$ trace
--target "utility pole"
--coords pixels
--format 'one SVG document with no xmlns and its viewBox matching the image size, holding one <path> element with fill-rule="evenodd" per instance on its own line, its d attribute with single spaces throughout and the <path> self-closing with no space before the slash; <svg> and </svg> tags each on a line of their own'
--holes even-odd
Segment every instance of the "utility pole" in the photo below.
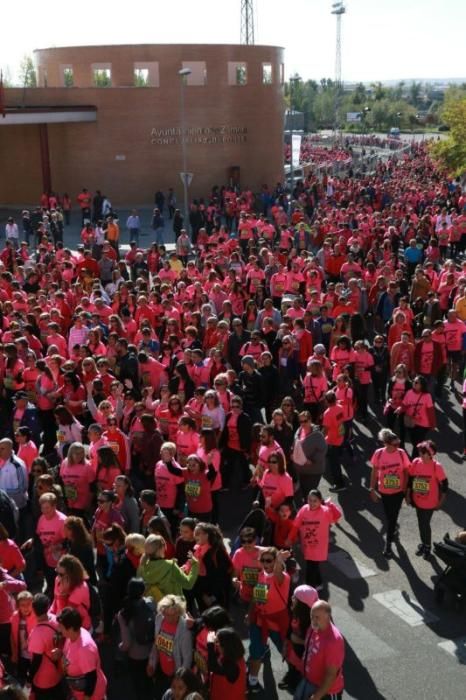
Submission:
<svg viewBox="0 0 466 700">
<path fill-rule="evenodd" d="M 240 38 L 240 43 L 247 45 L 254 45 L 255 41 L 254 34 L 254 5 L 253 0 L 241 0 L 241 15 Z"/>
<path fill-rule="evenodd" d="M 340 131 L 339 114 L 340 101 L 342 90 L 342 70 L 341 47 L 341 25 L 342 15 L 346 13 L 346 9 L 343 0 L 338 1 L 333 3 L 331 13 L 336 16 L 336 42 L 335 65 L 335 113 L 334 117 L 335 121 L 334 126 L 334 130 L 335 140 L 337 140 Z"/>
</svg>

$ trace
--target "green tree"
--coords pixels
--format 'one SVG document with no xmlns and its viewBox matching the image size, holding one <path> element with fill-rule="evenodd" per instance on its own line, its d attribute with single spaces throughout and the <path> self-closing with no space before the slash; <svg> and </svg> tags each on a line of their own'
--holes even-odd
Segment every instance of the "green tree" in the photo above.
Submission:
<svg viewBox="0 0 466 700">
<path fill-rule="evenodd" d="M 380 81 L 370 84 L 373 89 L 374 93 L 374 99 L 377 101 L 383 100 L 386 95 L 386 89 L 385 89 Z"/>
<path fill-rule="evenodd" d="M 431 146 L 431 151 L 434 158 L 450 173 L 454 175 L 463 175 L 466 171 L 466 91 L 455 89 L 450 89 L 447 93 L 444 107 L 442 111 L 442 117 L 444 122 L 450 129 L 447 138 L 437 142 Z"/>
<path fill-rule="evenodd" d="M 33 88 L 37 87 L 37 78 L 35 69 L 32 57 L 28 55 L 25 55 L 22 60 L 20 67 L 20 72 L 19 77 L 21 86 L 27 88 Z"/>
<path fill-rule="evenodd" d="M 363 83 L 358 83 L 355 89 L 352 94 L 352 101 L 354 105 L 360 105 L 364 103 L 367 99 L 366 94 L 366 89 Z"/>
<path fill-rule="evenodd" d="M 420 82 L 413 81 L 409 87 L 409 99 L 412 105 L 416 107 L 420 101 L 421 94 L 422 88 L 422 83 Z"/>
</svg>

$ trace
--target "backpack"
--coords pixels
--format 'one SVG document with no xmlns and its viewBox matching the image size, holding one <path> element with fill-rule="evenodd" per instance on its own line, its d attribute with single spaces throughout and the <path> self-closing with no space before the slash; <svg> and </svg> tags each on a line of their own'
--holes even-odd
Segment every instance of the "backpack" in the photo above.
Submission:
<svg viewBox="0 0 466 700">
<path fill-rule="evenodd" d="M 90 605 L 89 606 L 88 611 L 91 621 L 92 627 L 94 631 L 97 629 L 102 618 L 102 609 L 101 600 L 97 588 L 93 585 L 86 578 L 86 584 L 88 588 L 89 592 Z"/>
<path fill-rule="evenodd" d="M 131 619 L 131 625 L 135 641 L 140 645 L 148 645 L 154 643 L 155 633 L 156 608 L 152 600 L 147 598 L 143 598 L 136 607 L 134 616 Z"/>
</svg>

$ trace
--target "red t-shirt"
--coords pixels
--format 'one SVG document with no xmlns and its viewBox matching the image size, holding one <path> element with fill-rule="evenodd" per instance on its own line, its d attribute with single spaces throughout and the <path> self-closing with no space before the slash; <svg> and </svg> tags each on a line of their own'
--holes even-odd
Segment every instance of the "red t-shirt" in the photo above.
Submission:
<svg viewBox="0 0 466 700">
<path fill-rule="evenodd" d="M 342 407 L 338 405 L 331 406 L 323 413 L 323 425 L 326 429 L 325 439 L 328 445 L 337 446 L 342 445 L 344 438 L 344 428 L 343 424 L 344 420 L 344 415 Z"/>
<path fill-rule="evenodd" d="M 174 647 L 174 639 L 177 628 L 177 623 L 171 623 L 164 619 L 162 622 L 160 630 L 155 639 L 155 645 L 158 652 L 158 656 L 160 667 L 163 673 L 169 677 L 173 676 L 176 670 L 175 660 L 173 655 Z"/>
<path fill-rule="evenodd" d="M 208 479 L 205 472 L 201 472 L 194 474 L 187 469 L 184 469 L 185 491 L 185 496 L 188 508 L 191 513 L 209 513 L 212 509 L 211 485 Z"/>
</svg>

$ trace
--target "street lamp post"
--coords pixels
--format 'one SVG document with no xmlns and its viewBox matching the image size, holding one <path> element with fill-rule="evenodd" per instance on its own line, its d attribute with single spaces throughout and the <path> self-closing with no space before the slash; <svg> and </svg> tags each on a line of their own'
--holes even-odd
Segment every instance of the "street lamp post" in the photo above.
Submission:
<svg viewBox="0 0 466 700">
<path fill-rule="evenodd" d="M 178 71 L 178 75 L 180 76 L 180 111 L 181 133 L 182 163 L 182 176 L 183 188 L 184 210 L 184 228 L 189 232 L 189 214 L 188 191 L 189 184 L 187 170 L 187 153 L 186 134 L 185 93 L 185 89 L 187 78 L 192 72 L 190 68 L 184 68 Z"/>
<path fill-rule="evenodd" d="M 291 187 L 293 187 L 294 180 L 293 157 L 293 143 L 294 121 L 294 107 L 295 87 L 300 80 L 300 76 L 295 73 L 294 75 L 289 77 L 290 89 L 290 105 L 289 114 L 290 122 L 289 126 L 290 140 L 290 173 Z"/>
</svg>

